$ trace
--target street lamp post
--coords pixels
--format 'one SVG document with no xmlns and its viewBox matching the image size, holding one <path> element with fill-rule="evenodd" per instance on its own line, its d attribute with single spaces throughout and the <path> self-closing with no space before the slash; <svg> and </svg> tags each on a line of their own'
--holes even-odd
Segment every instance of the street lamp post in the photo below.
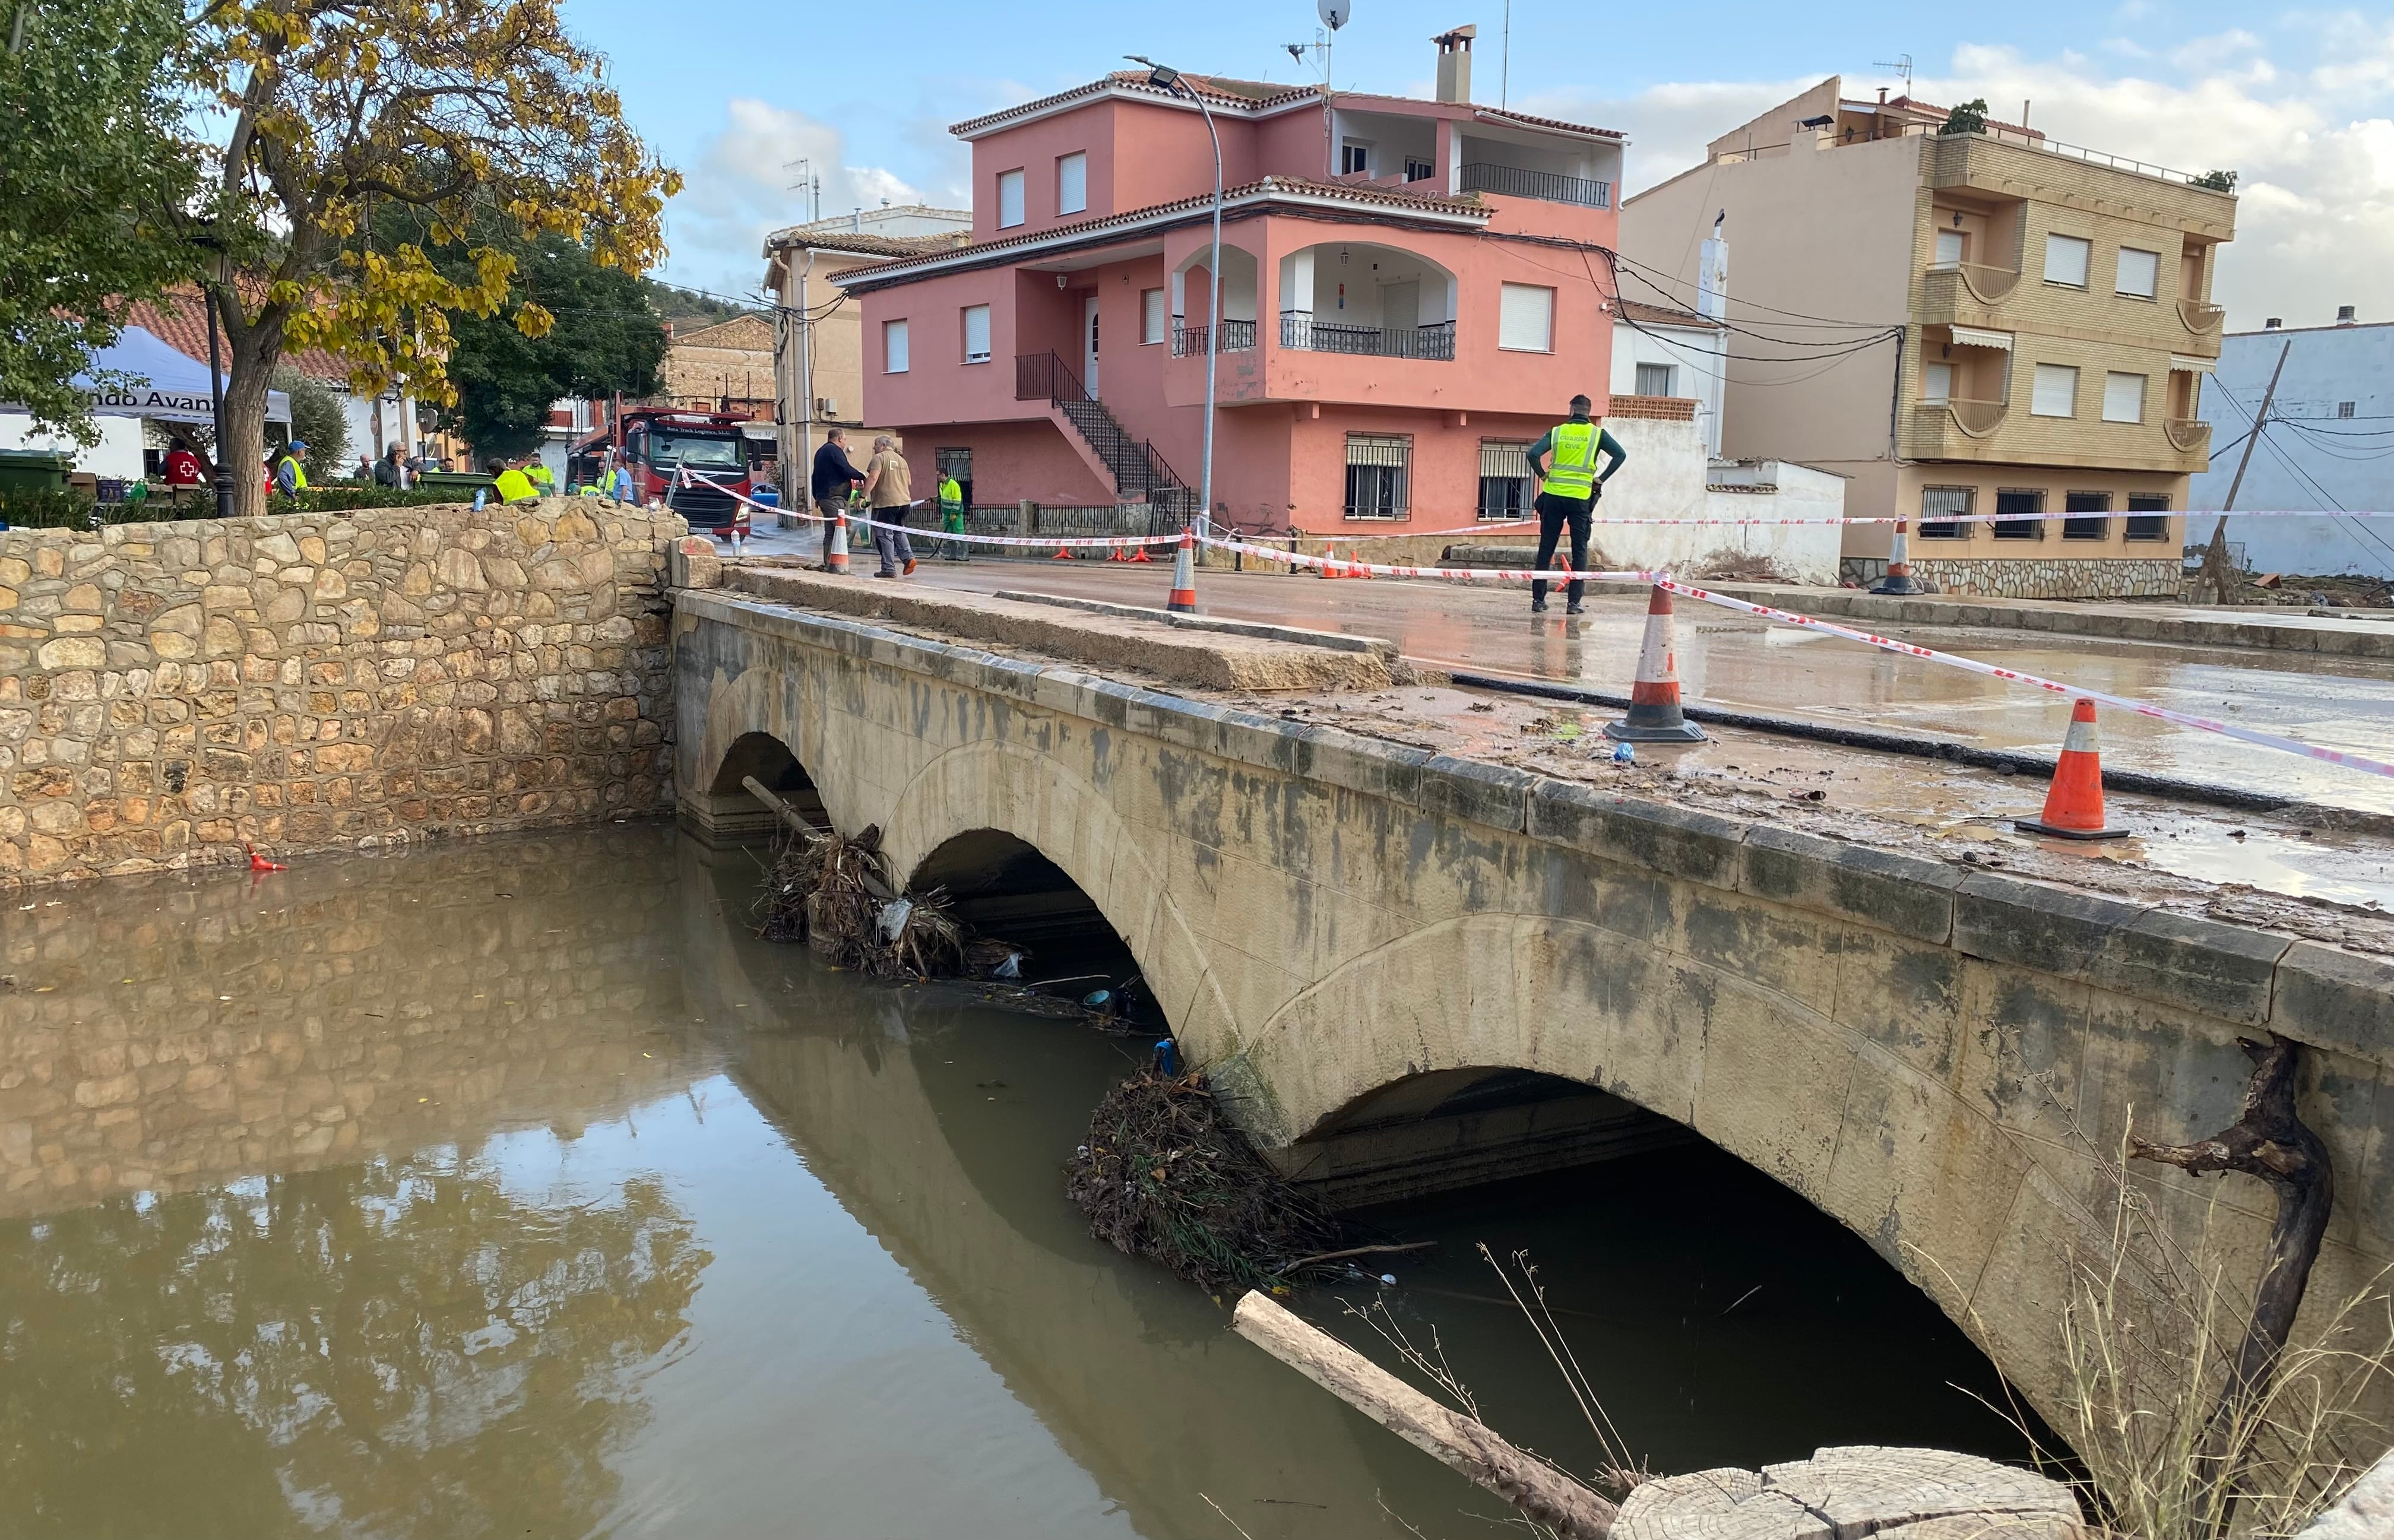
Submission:
<svg viewBox="0 0 2394 1540">
<path fill-rule="evenodd" d="M 211 253 L 211 276 L 217 283 L 204 287 L 211 378 L 214 482 L 217 518 L 229 520 L 234 514 L 235 485 L 227 457 L 228 451 L 217 310 L 217 285 L 229 282 L 230 257 L 209 220 L 210 229 L 194 238 L 194 244 Z"/>
<path fill-rule="evenodd" d="M 1150 83 L 1167 91 L 1179 90 L 1199 108 L 1207 127 L 1213 150 L 1215 176 L 1209 272 L 1208 335 L 1206 344 L 1205 410 L 1201 474 L 1201 518 L 1209 525 L 1214 507 L 1213 482 L 1217 396 L 1217 355 L 1222 339 L 1220 308 L 1220 266 L 1223 205 L 1223 170 L 1218 133 L 1202 94 L 1189 85 L 1178 71 L 1139 56 L 1125 56 L 1150 68 Z"/>
</svg>

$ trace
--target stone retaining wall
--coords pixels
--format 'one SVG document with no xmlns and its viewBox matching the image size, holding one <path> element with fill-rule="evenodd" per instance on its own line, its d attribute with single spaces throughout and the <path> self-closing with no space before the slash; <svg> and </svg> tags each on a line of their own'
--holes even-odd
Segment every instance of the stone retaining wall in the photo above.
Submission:
<svg viewBox="0 0 2394 1540">
<path fill-rule="evenodd" d="M 1934 584 L 1939 593 L 2015 599 L 2177 599 L 2180 594 L 2183 563 L 2175 553 L 2164 558 L 1974 559 L 1939 557 L 1934 544 L 1913 537 L 1910 566 L 1914 576 Z M 1840 560 L 1841 577 L 1867 586 L 1885 574 L 1886 559 L 1848 557 Z"/>
<path fill-rule="evenodd" d="M 527 510 L 444 506 L 0 533 L 0 885 L 240 860 L 243 841 L 271 851 L 364 846 L 670 808 L 671 678 L 664 571 L 668 542 L 687 530 L 680 517 L 552 499 Z"/>
</svg>

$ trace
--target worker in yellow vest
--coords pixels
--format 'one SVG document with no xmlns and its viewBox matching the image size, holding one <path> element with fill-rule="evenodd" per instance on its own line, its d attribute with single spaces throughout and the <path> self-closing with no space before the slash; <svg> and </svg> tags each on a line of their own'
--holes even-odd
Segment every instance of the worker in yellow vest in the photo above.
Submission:
<svg viewBox="0 0 2394 1540">
<path fill-rule="evenodd" d="M 1626 461 L 1625 450 L 1592 418 L 1592 401 L 1583 393 L 1571 399 L 1571 419 L 1551 428 L 1532 446 L 1526 458 L 1541 484 L 1534 505 L 1540 520 L 1540 541 L 1535 560 L 1536 570 L 1547 571 L 1566 522 L 1572 536 L 1571 561 L 1573 577 L 1567 588 L 1567 613 L 1582 613 L 1585 583 L 1577 574 L 1586 572 L 1594 504 L 1600 498 L 1602 486 Z M 1546 580 L 1532 580 L 1532 612 L 1546 612 Z M 1599 475 L 1598 468 L 1598 453 L 1611 457 Z"/>
<path fill-rule="evenodd" d="M 524 467 L 524 473 L 540 496 L 545 497 L 555 494 L 555 475 L 543 461 L 535 457 L 528 461 Z"/>
<path fill-rule="evenodd" d="M 509 467 L 505 460 L 494 457 L 487 462 L 487 470 L 494 478 L 496 497 L 502 505 L 537 502 L 538 494 L 530 479 L 521 470 Z"/>
<path fill-rule="evenodd" d="M 272 491 L 286 497 L 294 497 L 308 489 L 309 484 L 300 456 L 309 447 L 304 440 L 293 439 L 277 458 L 272 474 Z"/>
</svg>

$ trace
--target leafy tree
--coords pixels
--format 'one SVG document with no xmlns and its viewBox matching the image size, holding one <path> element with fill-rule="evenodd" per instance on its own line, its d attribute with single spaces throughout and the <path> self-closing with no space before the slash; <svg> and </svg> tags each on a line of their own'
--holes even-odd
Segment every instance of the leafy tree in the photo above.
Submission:
<svg viewBox="0 0 2394 1540">
<path fill-rule="evenodd" d="M 83 396 L 70 381 L 121 333 L 106 306 L 116 297 L 150 297 L 192 270 L 192 255 L 170 228 L 197 183 L 197 149 L 176 129 L 186 111 L 183 11 L 168 0 L 0 0 L 0 400 L 27 406 L 36 420 L 87 443 L 98 438 Z"/>
<path fill-rule="evenodd" d="M 309 444 L 303 462 L 311 483 L 346 476 L 350 471 L 347 412 L 339 396 L 325 385 L 302 375 L 296 368 L 286 365 L 276 370 L 271 388 L 286 392 L 291 401 L 293 437 Z"/>
<path fill-rule="evenodd" d="M 554 325 L 537 336 L 527 335 L 506 309 L 489 316 L 461 315 L 453 322 L 454 348 L 447 366 L 457 401 L 443 411 L 443 426 L 460 431 L 480 455 L 518 456 L 537 447 L 552 401 L 570 395 L 600 399 L 617 390 L 635 398 L 656 394 L 667 341 L 663 322 L 651 307 L 643 280 L 598 264 L 583 245 L 552 234 L 525 243 L 495 230 L 490 244 L 515 257 L 515 304 L 534 306 L 554 317 Z"/>
<path fill-rule="evenodd" d="M 744 305 L 653 279 L 644 280 L 651 307 L 664 320 L 677 323 L 688 320 L 705 325 L 718 324 L 745 315 L 768 313 L 759 308 Z"/>
<path fill-rule="evenodd" d="M 2238 178 L 2238 173 L 2232 170 L 2214 169 L 2191 179 L 2191 185 L 2226 193 L 2233 193 Z"/>
<path fill-rule="evenodd" d="M 218 229 L 231 261 L 263 283 L 207 281 L 229 312 L 228 436 L 234 444 L 261 443 L 271 370 L 285 346 L 326 348 L 349 362 L 353 390 L 378 391 L 402 377 L 419 397 L 444 405 L 456 398 L 446 374 L 453 311 L 492 316 L 507 302 L 516 257 L 491 244 L 471 246 L 462 278 L 412 241 L 385 251 L 371 236 L 376 217 L 422 217 L 433 249 L 465 244 L 480 220 L 504 219 L 527 242 L 546 232 L 581 242 L 598 264 L 637 273 L 663 256 L 662 204 L 681 184 L 626 125 L 600 59 L 565 35 L 555 0 L 213 0 L 195 27 L 207 86 L 228 126 L 213 173 L 222 198 Z M 536 302 L 517 304 L 512 323 L 528 337 L 546 332 L 554 316 Z M 243 480 L 241 512 L 258 512 L 264 494 Z"/>
<path fill-rule="evenodd" d="M 1986 132 L 1988 105 L 1983 98 L 1963 103 L 1951 110 L 1947 119 L 1940 130 L 1940 135 L 1982 134 Z"/>
</svg>

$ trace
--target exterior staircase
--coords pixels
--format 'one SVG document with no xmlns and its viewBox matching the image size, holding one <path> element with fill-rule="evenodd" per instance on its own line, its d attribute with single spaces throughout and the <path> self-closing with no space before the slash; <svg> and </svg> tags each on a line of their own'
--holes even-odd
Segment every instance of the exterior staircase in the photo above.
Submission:
<svg viewBox="0 0 2394 1540">
<path fill-rule="evenodd" d="M 1176 525 L 1184 524 L 1196 510 L 1197 492 L 1187 486 L 1148 441 L 1134 437 L 1100 401 L 1091 397 L 1059 355 L 1052 352 L 1017 356 L 1017 400 L 1046 400 L 1072 428 L 1112 477 L 1117 498 L 1125 502 L 1146 502 L 1158 516 L 1168 516 Z"/>
</svg>

